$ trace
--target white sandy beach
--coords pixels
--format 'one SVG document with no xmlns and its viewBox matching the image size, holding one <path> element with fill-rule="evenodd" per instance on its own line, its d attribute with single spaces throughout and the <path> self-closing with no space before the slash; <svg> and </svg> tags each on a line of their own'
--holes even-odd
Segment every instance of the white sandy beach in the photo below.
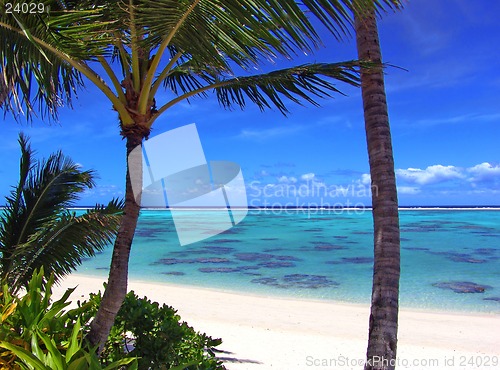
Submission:
<svg viewBox="0 0 500 370">
<path fill-rule="evenodd" d="M 129 285 L 137 294 L 176 307 L 180 316 L 197 330 L 216 338 L 223 338 L 223 344 L 218 348 L 224 351 L 221 355 L 229 370 L 247 370 L 362 369 L 366 350 L 369 307 L 348 304 L 272 298 L 145 282 L 131 281 Z M 444 369 L 449 370 L 500 369 L 500 315 L 445 313 L 406 310 L 402 308 L 400 314 L 398 352 L 398 369 Z M 87 297 L 89 292 L 96 292 L 102 288 L 102 278 L 95 278 L 78 275 L 70 275 L 54 291 L 56 297 L 61 296 L 66 288 L 78 286 L 71 298 L 72 302 Z"/>
</svg>

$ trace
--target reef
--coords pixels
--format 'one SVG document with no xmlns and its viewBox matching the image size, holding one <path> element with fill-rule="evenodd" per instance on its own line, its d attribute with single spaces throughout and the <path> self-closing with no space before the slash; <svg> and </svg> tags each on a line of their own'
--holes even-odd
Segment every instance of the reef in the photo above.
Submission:
<svg viewBox="0 0 500 370">
<path fill-rule="evenodd" d="M 473 282 L 463 281 L 452 281 L 450 282 L 440 282 L 432 284 L 434 286 L 443 289 L 449 289 L 457 293 L 484 293 L 486 290 L 492 288 L 487 285 L 481 285 Z"/>
</svg>

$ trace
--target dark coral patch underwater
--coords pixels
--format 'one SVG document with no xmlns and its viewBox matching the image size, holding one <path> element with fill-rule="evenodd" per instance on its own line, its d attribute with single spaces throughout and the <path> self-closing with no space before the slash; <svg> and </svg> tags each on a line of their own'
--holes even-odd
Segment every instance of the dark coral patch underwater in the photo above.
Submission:
<svg viewBox="0 0 500 370">
<path fill-rule="evenodd" d="M 257 265 L 263 267 L 268 268 L 280 268 L 295 267 L 296 265 L 295 263 L 287 261 L 265 261 L 267 262 L 262 262 Z"/>
<path fill-rule="evenodd" d="M 434 286 L 443 289 L 449 289 L 457 293 L 483 293 L 487 290 L 491 288 L 491 286 L 485 285 L 481 285 L 473 282 L 463 281 L 452 281 L 450 282 L 440 282 L 432 284 Z"/>
<path fill-rule="evenodd" d="M 451 251 L 443 252 L 434 252 L 431 251 L 427 252 L 436 255 L 442 255 L 446 258 L 454 262 L 475 263 L 473 264 L 481 263 L 485 263 L 489 261 L 481 258 L 477 258 L 470 254 L 464 253 L 460 253 Z"/>
<path fill-rule="evenodd" d="M 268 253 L 249 252 L 245 253 L 237 253 L 233 255 L 237 260 L 251 262 L 263 262 L 275 260 L 282 261 L 300 261 L 300 259 L 296 257 L 292 256 L 284 255 L 277 255 Z"/>
<path fill-rule="evenodd" d="M 486 297 L 488 298 L 483 298 L 483 300 L 490 301 L 494 301 L 500 303 L 500 297 Z"/>
<path fill-rule="evenodd" d="M 211 246 L 207 246 L 203 249 L 210 253 L 225 254 L 229 254 L 235 251 L 235 248 L 229 247 Z"/>
<path fill-rule="evenodd" d="M 175 231 L 167 228 L 150 228 L 138 227 L 135 233 L 135 237 L 152 238 L 156 238 L 160 235 L 164 233 L 169 233 Z"/>
<path fill-rule="evenodd" d="M 221 238 L 223 239 L 219 239 L 211 240 L 211 239 L 205 243 L 215 244 L 232 243 L 238 243 L 242 241 L 238 239 L 229 239 Z"/>
<path fill-rule="evenodd" d="M 250 270 L 255 270 L 260 268 L 257 266 L 240 266 L 238 267 L 206 267 L 197 269 L 201 272 L 206 273 L 231 273 L 244 272 Z"/>
<path fill-rule="evenodd" d="M 480 255 L 490 256 L 494 255 L 499 251 L 493 248 L 476 248 L 473 253 Z"/>
<path fill-rule="evenodd" d="M 312 289 L 316 289 L 330 287 L 335 287 L 340 284 L 332 280 L 325 276 L 319 275 L 295 274 L 290 275 L 284 275 L 281 279 L 269 277 L 256 278 L 251 281 L 253 283 L 285 289 L 291 288 Z"/>
<path fill-rule="evenodd" d="M 325 230 L 322 228 L 312 228 L 303 230 L 305 232 L 321 232 Z"/>
<path fill-rule="evenodd" d="M 315 252 L 316 251 L 325 251 L 340 250 L 347 249 L 344 247 L 339 245 L 327 244 L 319 244 L 314 247 Z"/>
<path fill-rule="evenodd" d="M 345 258 L 341 258 L 341 260 L 333 261 L 328 261 L 324 263 L 328 264 L 369 264 L 373 263 L 373 258 L 371 257 L 343 257 Z"/>
<path fill-rule="evenodd" d="M 186 264 L 203 263 L 201 264 L 210 263 L 232 263 L 229 259 L 225 258 L 213 257 L 209 257 L 211 258 L 199 258 L 189 259 L 167 258 L 163 258 L 152 263 L 150 264 L 153 265 L 167 265 Z"/>
</svg>

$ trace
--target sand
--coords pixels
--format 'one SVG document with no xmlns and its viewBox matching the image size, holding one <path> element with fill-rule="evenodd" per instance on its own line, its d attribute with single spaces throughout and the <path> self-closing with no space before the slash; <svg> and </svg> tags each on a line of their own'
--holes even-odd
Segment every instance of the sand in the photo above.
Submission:
<svg viewBox="0 0 500 370">
<path fill-rule="evenodd" d="M 366 351 L 369 310 L 367 306 L 330 302 L 274 298 L 147 282 L 131 281 L 128 286 L 140 296 L 146 296 L 152 300 L 170 305 L 177 309 L 182 318 L 199 331 L 223 340 L 221 357 L 229 370 L 258 370 L 277 369 L 282 370 L 325 369 L 362 369 Z M 449 370 L 500 369 L 500 314 L 472 314 L 408 310 L 403 307 L 400 313 L 397 369 L 444 369 Z M 56 297 L 61 295 L 66 288 L 78 286 L 71 297 L 73 301 L 87 297 L 89 293 L 102 289 L 103 279 L 71 274 L 54 291 Z"/>
</svg>

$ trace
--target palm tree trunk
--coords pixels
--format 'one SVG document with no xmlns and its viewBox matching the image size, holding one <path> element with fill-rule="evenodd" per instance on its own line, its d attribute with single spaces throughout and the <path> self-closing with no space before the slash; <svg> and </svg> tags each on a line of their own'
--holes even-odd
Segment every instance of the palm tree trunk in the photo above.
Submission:
<svg viewBox="0 0 500 370">
<path fill-rule="evenodd" d="M 108 337 L 113 323 L 127 293 L 128 275 L 128 266 L 131 247 L 136 228 L 140 210 L 140 200 L 136 201 L 132 187 L 130 174 L 131 170 L 142 172 L 142 157 L 128 156 L 137 146 L 141 145 L 144 135 L 139 132 L 134 132 L 126 136 L 127 159 L 129 159 L 127 169 L 126 182 L 125 205 L 121 224 L 115 241 L 108 280 L 108 284 L 106 288 L 96 316 L 92 322 L 91 329 L 87 337 L 91 345 L 99 345 L 101 350 Z M 135 158 L 134 164 L 130 162 L 130 158 Z M 142 180 L 142 176 L 138 176 L 138 178 Z"/>
<path fill-rule="evenodd" d="M 369 335 L 365 370 L 390 370 L 395 369 L 397 346 L 398 312 L 400 266 L 400 239 L 397 192 L 390 130 L 384 83 L 382 66 L 361 73 L 361 83 L 372 189 L 372 199 L 374 230 L 374 266 L 371 310 L 369 322 Z M 382 62 L 375 12 L 371 10 L 355 20 L 356 36 L 359 59 L 372 61 L 378 63 Z"/>
</svg>

